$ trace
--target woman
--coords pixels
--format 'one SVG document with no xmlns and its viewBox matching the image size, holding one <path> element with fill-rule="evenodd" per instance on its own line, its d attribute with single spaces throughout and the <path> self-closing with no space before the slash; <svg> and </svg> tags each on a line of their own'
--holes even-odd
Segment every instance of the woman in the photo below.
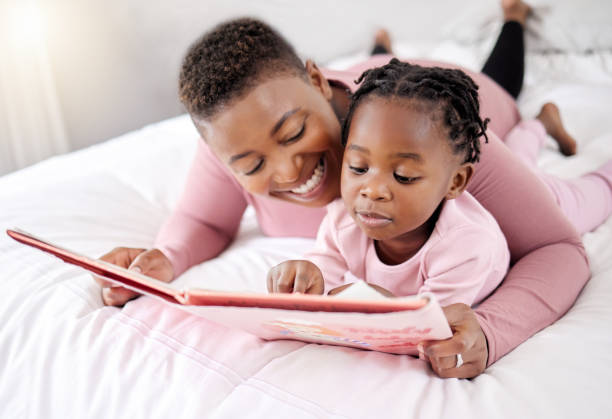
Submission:
<svg viewBox="0 0 612 419">
<path fill-rule="evenodd" d="M 339 171 L 342 152 L 340 141 L 340 121 L 346 113 L 352 82 L 363 68 L 358 67 L 346 72 L 322 72 L 310 60 L 304 66 L 290 46 L 277 34 L 261 22 L 245 19 L 223 24 L 206 35 L 190 49 L 183 66 L 180 84 L 181 97 L 203 139 L 190 172 L 184 194 L 175 211 L 159 233 L 154 250 L 118 248 L 105 255 L 102 259 L 169 282 L 190 266 L 215 257 L 232 241 L 247 204 L 254 206 L 263 233 L 273 236 L 314 236 L 325 212 L 324 205 L 339 196 Z M 455 335 L 447 341 L 424 343 L 422 350 L 431 360 L 434 371 L 444 377 L 473 377 L 534 333 L 558 319 L 573 303 L 589 276 L 588 264 L 579 236 L 561 213 L 543 185 L 499 141 L 520 119 L 512 97 L 485 75 L 468 72 L 480 87 L 482 114 L 491 117 L 490 143 L 483 146 L 482 156 L 469 190 L 496 218 L 509 243 L 513 266 L 499 289 L 475 310 L 459 304 L 446 307 L 445 312 Z M 120 305 L 135 296 L 131 291 L 102 284 L 105 304 Z M 387 56 L 365 62 L 366 69 L 388 61 Z"/>
</svg>

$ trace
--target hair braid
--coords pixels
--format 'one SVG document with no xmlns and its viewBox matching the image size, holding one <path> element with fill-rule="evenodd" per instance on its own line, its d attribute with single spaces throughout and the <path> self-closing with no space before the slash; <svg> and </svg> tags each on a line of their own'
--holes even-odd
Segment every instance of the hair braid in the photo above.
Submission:
<svg viewBox="0 0 612 419">
<path fill-rule="evenodd" d="M 449 131 L 449 136 L 455 153 L 465 153 L 465 162 L 478 162 L 480 153 L 480 144 L 479 139 L 482 135 L 488 143 L 486 129 L 489 119 L 482 120 L 479 114 L 480 110 L 478 92 L 478 87 L 470 77 L 460 70 L 435 67 L 423 67 L 402 62 L 394 58 L 386 65 L 365 71 L 355 83 L 363 83 L 353 95 L 350 107 L 343 124 L 342 141 L 346 144 L 352 118 L 356 109 L 365 98 L 372 94 L 380 97 L 414 99 L 431 104 L 442 113 L 444 123 Z"/>
</svg>

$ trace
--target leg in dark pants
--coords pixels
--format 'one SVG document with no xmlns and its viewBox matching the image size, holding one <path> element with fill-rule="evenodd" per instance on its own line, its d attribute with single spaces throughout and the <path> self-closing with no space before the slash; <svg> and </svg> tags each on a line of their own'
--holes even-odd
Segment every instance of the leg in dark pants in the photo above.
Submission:
<svg viewBox="0 0 612 419">
<path fill-rule="evenodd" d="M 493 49 L 482 70 L 482 72 L 490 77 L 516 99 L 521 91 L 524 75 L 525 56 L 523 26 L 518 21 L 507 21 L 503 26 L 501 32 Z"/>
<path fill-rule="evenodd" d="M 370 55 L 385 54 L 389 54 L 390 52 L 384 46 L 380 45 L 375 45 L 370 54 Z"/>
<path fill-rule="evenodd" d="M 531 12 L 531 7 L 521 0 L 501 0 L 505 22 L 494 47 L 481 72 L 490 77 L 516 99 L 521 91 L 524 75 L 525 58 L 524 37 L 524 26 Z M 374 48 L 370 54 L 391 54 L 391 45 L 388 33 L 384 30 L 379 30 L 376 36 Z"/>
<path fill-rule="evenodd" d="M 374 45 L 370 55 L 383 54 L 392 54 L 391 47 L 391 42 L 389 34 L 385 29 L 381 29 L 377 31 L 375 38 Z"/>
</svg>

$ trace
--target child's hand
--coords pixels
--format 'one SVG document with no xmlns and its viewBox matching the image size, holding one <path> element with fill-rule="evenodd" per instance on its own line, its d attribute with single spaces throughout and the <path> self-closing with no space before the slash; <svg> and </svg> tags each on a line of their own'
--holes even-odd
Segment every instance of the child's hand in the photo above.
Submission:
<svg viewBox="0 0 612 419">
<path fill-rule="evenodd" d="M 297 292 L 311 294 L 323 294 L 324 288 L 324 282 L 322 274 L 319 268 L 311 262 L 303 260 L 293 260 L 284 262 L 272 268 L 269 272 L 267 279 L 267 283 L 268 291 L 274 293 L 288 293 Z"/>
<path fill-rule="evenodd" d="M 165 282 L 170 282 L 173 278 L 173 269 L 171 263 L 162 252 L 157 249 L 140 249 L 119 247 L 104 255 L 100 259 L 127 269 L 132 270 Z M 124 287 L 118 286 L 111 282 L 94 275 L 94 279 L 102 286 L 102 299 L 105 305 L 122 306 L 128 301 L 138 296 L 139 294 Z"/>
</svg>

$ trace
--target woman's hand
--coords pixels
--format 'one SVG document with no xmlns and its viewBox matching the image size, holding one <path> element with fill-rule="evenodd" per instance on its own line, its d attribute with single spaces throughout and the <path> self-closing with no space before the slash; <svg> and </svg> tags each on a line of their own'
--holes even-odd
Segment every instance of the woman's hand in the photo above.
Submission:
<svg viewBox="0 0 612 419">
<path fill-rule="evenodd" d="M 171 263 L 161 251 L 157 249 L 140 249 L 119 247 L 104 255 L 99 259 L 101 260 L 132 270 L 165 282 L 170 282 L 173 278 L 173 269 Z M 136 298 L 139 294 L 129 289 L 117 285 L 100 277 L 94 275 L 94 279 L 102 286 L 102 299 L 105 305 L 121 306 L 131 299 Z"/>
<path fill-rule="evenodd" d="M 430 361 L 433 371 L 442 378 L 472 378 L 477 376 L 485 370 L 488 358 L 488 350 L 486 338 L 473 311 L 468 305 L 457 303 L 442 308 L 453 333 L 453 337 L 440 341 L 424 341 L 419 344 L 420 357 Z M 461 355 L 463 364 L 457 368 L 457 354 Z"/>
<path fill-rule="evenodd" d="M 303 260 L 292 260 L 281 263 L 272 268 L 268 273 L 267 282 L 268 291 L 272 293 L 288 293 L 297 292 L 309 294 L 323 294 L 324 288 L 324 282 L 322 274 L 319 268 L 311 262 Z"/>
</svg>

